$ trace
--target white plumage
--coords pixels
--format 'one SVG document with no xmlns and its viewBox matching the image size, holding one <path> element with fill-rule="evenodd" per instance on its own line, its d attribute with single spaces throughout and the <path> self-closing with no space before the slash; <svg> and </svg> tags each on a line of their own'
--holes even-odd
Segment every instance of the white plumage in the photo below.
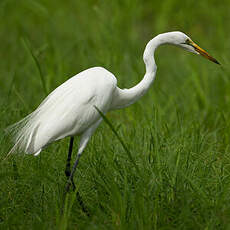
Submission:
<svg viewBox="0 0 230 230">
<path fill-rule="evenodd" d="M 102 112 L 106 113 L 107 112 L 112 101 L 112 96 L 116 87 L 117 80 L 112 74 L 103 68 L 99 67 L 95 67 L 86 70 L 76 75 L 65 82 L 48 95 L 44 101 L 40 105 L 37 109 L 21 121 L 15 124 L 8 129 L 15 131 L 14 136 L 15 145 L 13 150 L 17 149 L 26 153 L 37 155 L 44 147 L 53 142 L 68 136 L 73 136 L 82 134 L 86 130 L 90 128 L 94 123 L 100 119 L 100 115 L 96 110 L 93 105 L 99 108 Z"/>
<path fill-rule="evenodd" d="M 133 103 L 146 93 L 153 82 L 156 74 L 157 68 L 154 57 L 154 52 L 159 45 L 170 44 L 175 45 L 193 53 L 199 54 L 218 64 L 216 60 L 192 41 L 188 36 L 181 32 L 169 32 L 157 36 L 148 42 L 145 49 L 143 57 L 146 68 L 146 72 L 143 79 L 135 86 L 129 89 L 120 89 L 117 85 L 117 81 L 113 74 L 101 67 L 90 68 L 69 79 L 49 94 L 36 110 L 22 120 L 12 126 L 8 129 L 12 136 L 15 144 L 9 153 L 18 150 L 27 153 L 37 155 L 49 144 L 60 139 L 71 136 L 70 148 L 66 168 L 66 174 L 73 184 L 73 175 L 77 166 L 80 156 L 87 144 L 91 136 L 102 120 L 95 106 L 104 114 L 110 110 L 126 107 Z M 80 135 L 81 137 L 76 160 L 74 165 L 70 177 L 68 172 L 70 163 L 74 135 Z"/>
</svg>

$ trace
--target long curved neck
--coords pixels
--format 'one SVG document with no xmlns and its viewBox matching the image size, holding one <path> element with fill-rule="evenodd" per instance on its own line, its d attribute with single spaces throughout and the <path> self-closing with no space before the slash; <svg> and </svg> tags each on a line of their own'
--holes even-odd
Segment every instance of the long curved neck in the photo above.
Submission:
<svg viewBox="0 0 230 230">
<path fill-rule="evenodd" d="M 166 35 L 165 37 L 164 34 L 161 34 L 151 39 L 146 46 L 143 56 L 143 58 L 146 68 L 146 72 L 142 80 L 135 86 L 129 89 L 119 89 L 117 103 L 112 103 L 114 104 L 113 108 L 123 108 L 128 106 L 134 103 L 147 92 L 149 88 L 152 84 L 154 81 L 157 69 L 157 68 L 154 57 L 154 53 L 157 47 L 163 44 L 167 43 Z"/>
<path fill-rule="evenodd" d="M 145 94 L 154 81 L 156 75 L 157 67 L 154 57 L 154 53 L 158 45 L 157 38 L 156 40 L 155 38 L 148 42 L 143 55 L 143 59 L 145 64 L 146 70 L 146 72 L 143 78 L 138 84 L 133 87 L 129 89 L 126 89 L 125 92 L 127 99 L 131 101 L 127 104 L 129 105 L 136 102 L 139 98 Z"/>
</svg>

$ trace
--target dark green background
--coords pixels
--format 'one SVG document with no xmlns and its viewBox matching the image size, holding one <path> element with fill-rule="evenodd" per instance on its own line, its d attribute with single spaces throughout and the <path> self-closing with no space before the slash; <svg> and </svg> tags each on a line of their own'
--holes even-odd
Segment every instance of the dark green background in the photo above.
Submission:
<svg viewBox="0 0 230 230">
<path fill-rule="evenodd" d="M 0 139 L 1 143 L 0 182 L 0 229 L 165 229 L 228 229 L 230 225 L 230 159 L 229 155 L 230 75 L 229 61 L 230 55 L 230 4 L 228 0 L 183 1 L 179 0 L 152 1 L 128 0 L 117 1 L 31 0 L 0 0 Z M 155 56 L 158 67 L 157 77 L 154 85 L 139 102 L 127 109 L 110 113 L 107 116 L 127 146 L 141 172 L 137 172 L 130 159 L 108 126 L 102 124 L 96 132 L 82 157 L 75 179 L 80 194 L 90 213 L 90 218 L 83 211 L 73 192 L 67 197 L 64 216 L 60 215 L 65 178 L 64 171 L 68 143 L 67 139 L 53 144 L 42 152 L 39 157 L 20 155 L 14 155 L 4 161 L 4 159 L 11 146 L 3 131 L 7 126 L 19 120 L 35 109 L 46 95 L 67 79 L 80 71 L 93 66 L 102 66 L 114 73 L 121 88 L 129 88 L 142 79 L 145 70 L 142 57 L 146 43 L 157 34 L 176 30 L 183 31 L 221 63 L 221 67 L 203 58 L 171 46 L 159 48 Z"/>
</svg>

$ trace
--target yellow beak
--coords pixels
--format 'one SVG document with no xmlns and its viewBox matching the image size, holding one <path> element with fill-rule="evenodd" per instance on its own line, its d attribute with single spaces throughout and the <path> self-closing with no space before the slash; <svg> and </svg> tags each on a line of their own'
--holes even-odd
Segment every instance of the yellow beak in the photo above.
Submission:
<svg viewBox="0 0 230 230">
<path fill-rule="evenodd" d="M 194 48 L 199 54 L 213 62 L 220 65 L 220 63 L 214 58 L 210 55 L 204 50 L 201 48 L 196 44 L 192 41 L 190 41 L 190 45 L 194 47 Z"/>
</svg>

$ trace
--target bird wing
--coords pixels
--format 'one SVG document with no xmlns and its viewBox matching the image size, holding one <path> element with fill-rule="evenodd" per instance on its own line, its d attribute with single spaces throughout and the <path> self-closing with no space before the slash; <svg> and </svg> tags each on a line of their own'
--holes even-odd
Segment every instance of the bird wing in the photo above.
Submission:
<svg viewBox="0 0 230 230">
<path fill-rule="evenodd" d="M 94 107 L 96 105 L 101 111 L 106 112 L 109 108 L 116 83 L 115 77 L 105 69 L 101 68 L 102 69 L 89 69 L 80 73 L 66 81 L 47 96 L 37 109 L 21 121 L 13 126 L 15 147 L 19 148 L 22 151 L 29 153 L 35 153 L 48 144 L 65 137 L 80 134 L 98 120 L 100 116 Z"/>
</svg>

